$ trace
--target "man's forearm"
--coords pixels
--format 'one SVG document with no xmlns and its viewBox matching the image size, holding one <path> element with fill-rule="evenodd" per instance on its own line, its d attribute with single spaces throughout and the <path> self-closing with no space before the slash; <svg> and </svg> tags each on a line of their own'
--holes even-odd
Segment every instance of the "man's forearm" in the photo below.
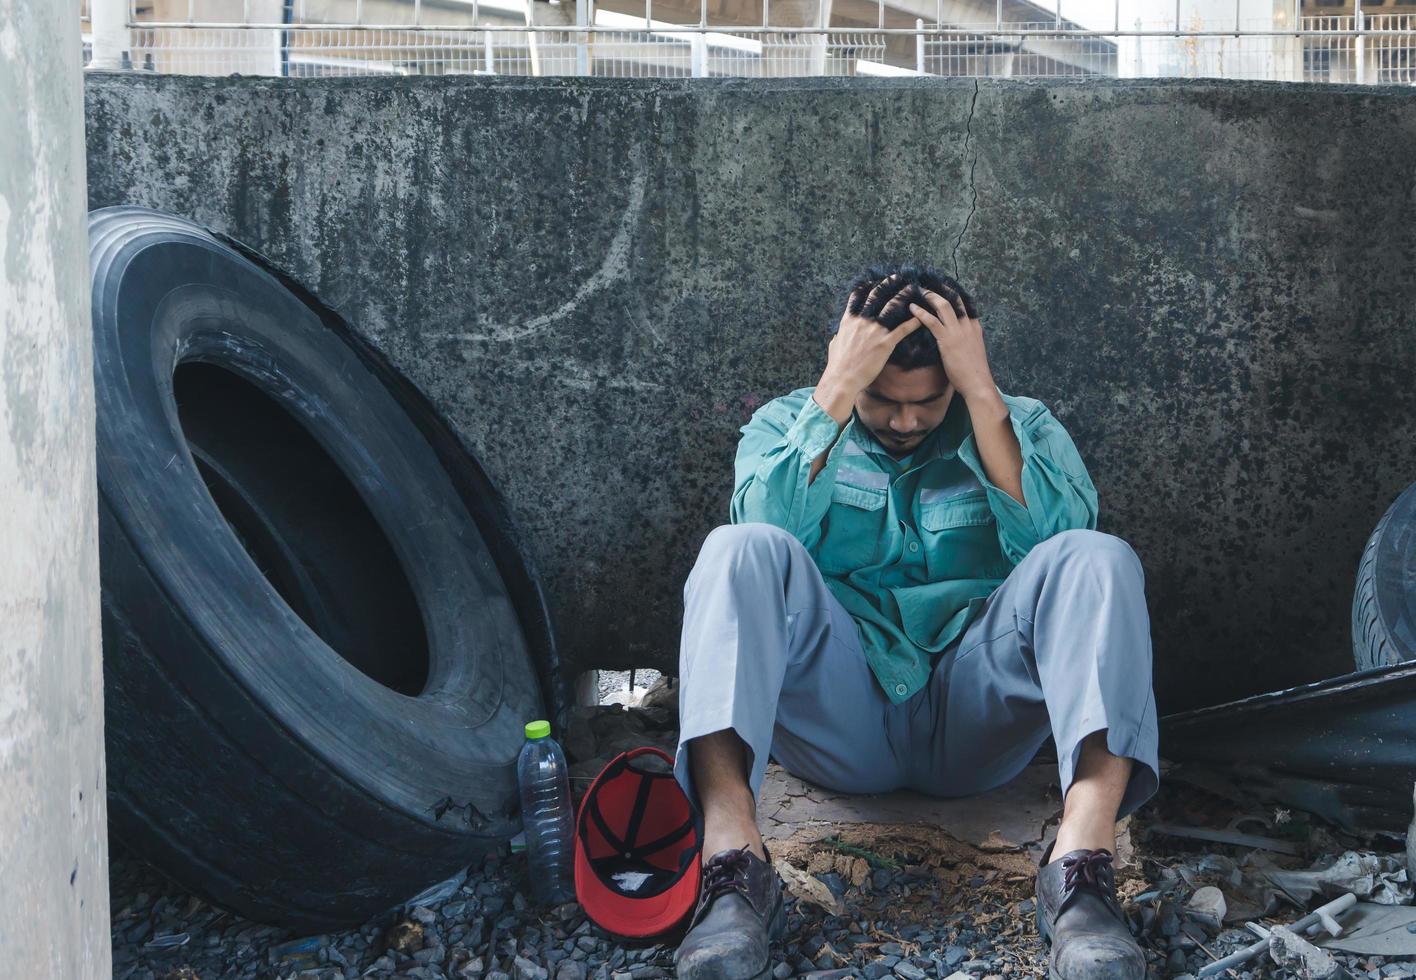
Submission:
<svg viewBox="0 0 1416 980">
<path fill-rule="evenodd" d="M 1021 481 L 1023 463 L 1021 449 L 1011 423 L 1008 409 L 995 387 L 965 398 L 981 462 L 989 480 L 1026 507 Z"/>
<path fill-rule="evenodd" d="M 812 397 L 823 410 L 835 420 L 840 428 L 837 433 L 837 440 L 850 418 L 854 402 L 855 393 L 851 392 L 823 374 L 822 378 L 814 390 Z M 809 476 L 808 484 L 814 483 L 815 479 L 824 467 L 831 451 L 835 444 L 835 439 L 813 462 Z"/>
</svg>

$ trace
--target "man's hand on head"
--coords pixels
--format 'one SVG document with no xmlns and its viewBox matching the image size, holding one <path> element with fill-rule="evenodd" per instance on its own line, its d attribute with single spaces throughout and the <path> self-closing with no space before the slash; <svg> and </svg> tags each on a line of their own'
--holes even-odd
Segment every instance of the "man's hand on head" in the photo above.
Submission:
<svg viewBox="0 0 1416 980">
<path fill-rule="evenodd" d="M 909 303 L 910 312 L 934 335 L 945 371 L 952 385 L 967 402 L 972 397 L 995 395 L 996 388 L 987 357 L 981 324 L 977 316 L 970 316 L 963 298 L 955 291 L 945 286 L 946 296 L 928 289 L 923 292 L 929 308 L 916 303 Z"/>
<path fill-rule="evenodd" d="M 815 400 L 842 426 L 849 420 L 856 396 L 878 376 L 898 343 L 923 324 L 917 314 L 893 329 L 885 327 L 877 318 L 896 311 L 907 301 L 898 292 L 882 308 L 878 305 L 883 291 L 893 286 L 897 277 L 893 276 L 878 283 L 868 293 L 866 286 L 859 287 L 850 294 L 839 327 L 828 348 L 828 363 L 815 392 Z"/>
</svg>

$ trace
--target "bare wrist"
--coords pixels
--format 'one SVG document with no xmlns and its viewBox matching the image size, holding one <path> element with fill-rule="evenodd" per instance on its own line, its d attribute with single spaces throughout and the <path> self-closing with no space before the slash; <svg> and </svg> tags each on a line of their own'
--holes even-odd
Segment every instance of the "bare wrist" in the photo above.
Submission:
<svg viewBox="0 0 1416 980">
<path fill-rule="evenodd" d="M 991 384 L 985 387 L 980 387 L 966 392 L 960 392 L 971 414 L 990 412 L 1004 416 L 1008 415 L 1008 409 L 996 386 Z"/>
<path fill-rule="evenodd" d="M 823 374 L 813 392 L 813 398 L 821 408 L 840 425 L 844 426 L 850 419 L 856 393 L 835 379 Z"/>
</svg>

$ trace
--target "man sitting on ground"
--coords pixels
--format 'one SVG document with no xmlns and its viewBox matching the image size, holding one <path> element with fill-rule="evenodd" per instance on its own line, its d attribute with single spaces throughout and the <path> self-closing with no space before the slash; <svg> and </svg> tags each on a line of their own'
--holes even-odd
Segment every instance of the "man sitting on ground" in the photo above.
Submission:
<svg viewBox="0 0 1416 980">
<path fill-rule="evenodd" d="M 745 980 L 770 974 L 769 943 L 783 927 L 781 885 L 756 827 L 755 806 L 770 754 L 790 773 L 836 791 L 877 793 L 906 787 L 938 796 L 972 795 L 1002 785 L 1025 767 L 1050 734 L 1055 739 L 1064 812 L 1055 842 L 1043 856 L 1036 883 L 1040 923 L 1051 944 L 1051 977 L 1066 980 L 1142 980 L 1147 964 L 1119 909 L 1111 864 L 1117 822 L 1154 793 L 1158 780 L 1156 716 L 1151 681 L 1151 642 L 1141 562 L 1125 540 L 1096 531 L 1097 493 L 1068 433 L 1038 400 L 1002 394 L 993 381 L 974 301 L 954 280 L 926 266 L 871 268 L 852 283 L 819 382 L 764 404 L 742 430 L 729 523 L 709 533 L 687 582 L 679 668 L 681 730 L 674 775 L 704 818 L 704 873 L 699 901 L 675 962 L 685 980 Z"/>
</svg>

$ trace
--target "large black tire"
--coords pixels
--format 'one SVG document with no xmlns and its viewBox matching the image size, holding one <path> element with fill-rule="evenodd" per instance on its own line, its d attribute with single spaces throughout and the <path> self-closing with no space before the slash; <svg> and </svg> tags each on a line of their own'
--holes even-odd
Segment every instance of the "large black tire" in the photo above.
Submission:
<svg viewBox="0 0 1416 980">
<path fill-rule="evenodd" d="M 90 214 L 108 780 L 113 832 L 183 884 L 249 917 L 316 931 L 360 922 L 450 874 L 519 828 L 514 765 L 525 721 L 560 711 L 562 698 L 544 606 L 500 504 L 476 464 L 456 459 L 455 442 L 411 393 L 314 306 L 256 261 L 190 222 L 144 209 L 110 207 Z M 537 673 L 553 682 L 544 699 Z"/>
<path fill-rule="evenodd" d="M 1352 611 L 1352 633 L 1354 658 L 1358 671 L 1416 659 L 1416 483 L 1398 497 L 1378 523 L 1367 543 L 1359 567 Z"/>
</svg>

